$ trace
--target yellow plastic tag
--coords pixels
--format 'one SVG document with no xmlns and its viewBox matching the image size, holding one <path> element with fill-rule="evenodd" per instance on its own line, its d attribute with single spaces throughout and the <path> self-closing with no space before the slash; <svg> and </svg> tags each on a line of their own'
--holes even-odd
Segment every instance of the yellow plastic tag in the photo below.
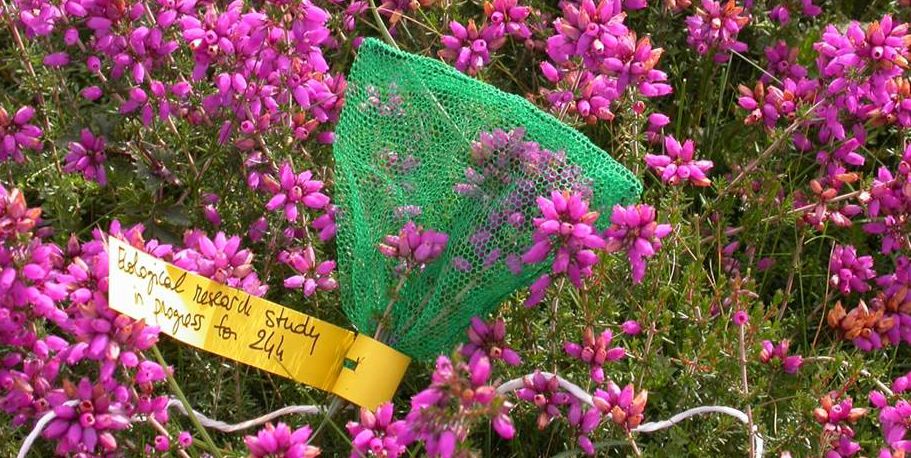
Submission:
<svg viewBox="0 0 911 458">
<path fill-rule="evenodd" d="M 410 362 L 409 357 L 375 340 L 216 282 L 174 266 L 134 248 L 115 238 L 109 236 L 109 306 L 116 311 L 160 328 L 161 332 L 190 345 L 338 395 L 358 405 L 371 409 L 392 398 Z"/>
</svg>

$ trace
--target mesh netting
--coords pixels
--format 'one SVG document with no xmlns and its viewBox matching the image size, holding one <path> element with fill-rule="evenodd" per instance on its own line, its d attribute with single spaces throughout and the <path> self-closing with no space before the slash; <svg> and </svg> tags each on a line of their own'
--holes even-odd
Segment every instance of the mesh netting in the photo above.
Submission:
<svg viewBox="0 0 911 458">
<path fill-rule="evenodd" d="M 642 187 L 632 174 L 582 135 L 521 98 L 465 76 L 439 61 L 405 53 L 369 38 L 362 43 L 350 74 L 345 106 L 338 125 L 335 147 L 339 277 L 344 311 L 359 331 L 372 335 L 387 306 L 392 288 L 398 281 L 395 261 L 383 256 L 376 248 L 386 234 L 396 234 L 409 219 L 422 227 L 450 234 L 449 242 L 440 259 L 409 275 L 385 325 L 388 344 L 416 359 L 426 359 L 448 351 L 461 339 L 472 315 L 485 316 L 510 294 L 532 282 L 548 265 L 521 266 L 517 259 L 530 245 L 534 216 L 539 216 L 534 197 L 548 194 L 552 189 L 575 190 L 590 193 L 593 209 L 608 214 L 612 205 L 636 200 Z"/>
</svg>

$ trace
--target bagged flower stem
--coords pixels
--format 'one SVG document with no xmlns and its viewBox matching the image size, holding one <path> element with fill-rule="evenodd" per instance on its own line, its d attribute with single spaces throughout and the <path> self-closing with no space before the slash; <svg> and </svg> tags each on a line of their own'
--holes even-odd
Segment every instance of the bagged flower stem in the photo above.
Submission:
<svg viewBox="0 0 911 458">
<path fill-rule="evenodd" d="M 343 310 L 360 332 L 373 334 L 382 320 L 384 341 L 415 359 L 426 359 L 448 350 L 462 338 L 472 316 L 485 316 L 516 290 L 528 286 L 547 266 L 523 266 L 519 258 L 529 247 L 534 229 L 532 221 L 538 214 L 535 198 L 555 190 L 581 192 L 591 199 L 592 210 L 608 213 L 613 204 L 633 202 L 642 190 L 634 175 L 576 131 L 522 99 L 464 75 L 438 61 L 402 52 L 370 38 L 361 45 L 349 77 L 347 100 L 339 122 L 335 147 L 339 271 Z M 446 247 L 437 260 L 416 267 L 403 265 L 380 252 L 378 245 L 410 222 L 420 228 L 448 234 Z"/>
</svg>

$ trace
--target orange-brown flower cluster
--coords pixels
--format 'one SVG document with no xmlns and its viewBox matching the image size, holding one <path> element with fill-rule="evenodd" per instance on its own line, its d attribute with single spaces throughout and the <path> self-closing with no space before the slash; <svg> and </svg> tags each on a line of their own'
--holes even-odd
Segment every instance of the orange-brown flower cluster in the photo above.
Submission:
<svg viewBox="0 0 911 458">
<path fill-rule="evenodd" d="M 830 327 L 837 330 L 841 338 L 852 341 L 861 349 L 867 351 L 876 348 L 882 348 L 884 342 L 888 343 L 888 339 L 883 339 L 884 335 L 896 324 L 892 314 L 886 315 L 886 310 L 881 306 L 870 309 L 862 299 L 857 306 L 847 312 L 839 300 L 834 307 L 828 314 L 827 320 Z"/>
</svg>

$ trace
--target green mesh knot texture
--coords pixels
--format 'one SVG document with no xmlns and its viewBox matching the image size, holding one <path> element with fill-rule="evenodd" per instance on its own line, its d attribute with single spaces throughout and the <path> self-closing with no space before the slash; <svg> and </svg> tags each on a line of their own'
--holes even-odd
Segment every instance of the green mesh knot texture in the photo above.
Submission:
<svg viewBox="0 0 911 458">
<path fill-rule="evenodd" d="M 373 334 L 399 278 L 395 270 L 396 261 L 383 256 L 376 247 L 386 234 L 396 234 L 408 219 L 425 228 L 449 233 L 449 244 L 439 259 L 407 277 L 385 326 L 388 344 L 416 359 L 428 359 L 451 350 L 463 337 L 472 315 L 485 317 L 510 294 L 528 285 L 548 267 L 547 263 L 526 267 L 514 274 L 517 258 L 530 246 L 534 217 L 539 216 L 534 197 L 549 194 L 551 190 L 580 190 L 591 195 L 592 208 L 607 216 L 613 204 L 633 202 L 642 190 L 634 175 L 576 131 L 522 99 L 464 75 L 436 60 L 402 52 L 373 39 L 364 40 L 350 73 L 345 106 L 338 125 L 335 145 L 339 275 L 343 309 L 359 332 Z M 541 161 L 518 160 L 503 151 L 525 150 L 529 140 L 537 143 L 544 152 Z M 490 155 L 478 158 L 478 141 L 485 132 L 501 142 Z M 508 132 L 523 140 L 501 144 Z M 472 192 L 456 192 L 459 186 L 471 188 Z M 487 179 L 479 179 L 477 172 L 486 172 Z"/>
</svg>

